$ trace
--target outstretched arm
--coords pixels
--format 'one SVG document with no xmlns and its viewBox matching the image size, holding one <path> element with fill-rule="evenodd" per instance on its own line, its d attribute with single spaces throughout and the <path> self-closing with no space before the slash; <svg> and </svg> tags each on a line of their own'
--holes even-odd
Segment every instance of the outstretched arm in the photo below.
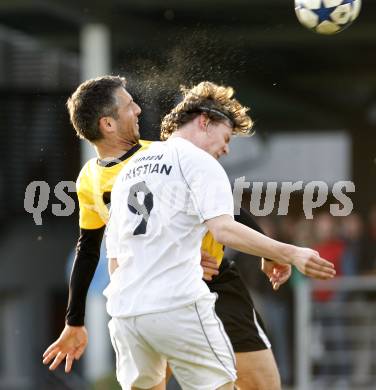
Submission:
<svg viewBox="0 0 376 390">
<path fill-rule="evenodd" d="M 227 215 L 223 215 L 206 221 L 207 226 L 217 241 L 225 245 L 242 252 L 270 259 L 282 264 L 289 264 L 293 265 L 302 273 L 308 276 L 319 279 L 328 279 L 334 277 L 335 273 L 333 264 L 324 259 L 319 256 L 318 252 L 307 248 L 302 248 L 291 245 L 285 244 L 267 237 L 233 220 L 231 216 Z"/>
<path fill-rule="evenodd" d="M 66 318 L 66 323 L 72 326 L 84 326 L 85 306 L 87 293 L 99 261 L 101 244 L 105 228 L 105 226 L 98 229 L 81 229 L 76 251 L 76 257 L 73 266 L 69 286 L 69 294 Z"/>
<path fill-rule="evenodd" d="M 239 214 L 234 216 L 235 221 L 240 223 L 260 233 L 265 235 L 265 233 L 263 230 L 256 222 L 253 218 L 250 212 L 245 209 L 246 208 L 241 207 L 240 209 L 240 213 Z"/>
<path fill-rule="evenodd" d="M 272 285 L 274 290 L 278 290 L 280 286 L 286 282 L 290 278 L 291 274 L 291 264 L 279 264 L 269 259 L 262 258 L 261 266 L 261 270 L 265 273 Z M 250 212 L 241 207 L 239 215 L 235 215 L 235 221 L 240 223 L 265 235 L 264 231 L 261 228 L 254 220 L 251 215 Z"/>
<path fill-rule="evenodd" d="M 43 362 L 46 366 L 53 360 L 52 364 L 49 366 L 50 370 L 56 369 L 65 358 L 65 370 L 67 373 L 71 370 L 74 360 L 78 360 L 82 355 L 87 345 L 88 341 L 87 332 L 84 326 L 84 322 L 86 298 L 89 287 L 94 275 L 99 260 L 101 243 L 105 227 L 91 230 L 81 229 L 80 235 L 77 246 L 76 256 L 72 270 L 69 286 L 69 295 L 66 319 L 66 325 L 59 338 L 47 348 L 43 355 Z"/>
</svg>

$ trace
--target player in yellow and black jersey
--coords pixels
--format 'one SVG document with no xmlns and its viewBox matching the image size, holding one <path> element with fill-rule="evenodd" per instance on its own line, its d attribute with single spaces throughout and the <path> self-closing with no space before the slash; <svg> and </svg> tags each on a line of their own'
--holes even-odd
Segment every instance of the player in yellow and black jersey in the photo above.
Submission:
<svg viewBox="0 0 376 390">
<path fill-rule="evenodd" d="M 83 82 L 73 94 L 67 103 L 72 123 L 79 136 L 91 142 L 97 153 L 98 157 L 87 162 L 81 171 L 77 183 L 77 189 L 80 211 L 80 235 L 70 281 L 66 326 L 59 339 L 48 348 L 44 355 L 44 363 L 48 364 L 54 358 L 50 368 L 55 369 L 65 358 L 66 362 L 66 372 L 70 372 L 74 359 L 80 358 L 87 344 L 87 337 L 84 323 L 86 295 L 98 263 L 101 242 L 108 217 L 111 190 L 117 175 L 131 157 L 148 147 L 151 142 L 139 140 L 138 117 L 141 110 L 126 90 L 125 80 L 120 77 L 107 76 Z M 202 248 L 218 261 L 219 273 L 208 285 L 211 291 L 218 294 L 216 310 L 224 325 L 237 355 L 239 386 L 243 388 L 255 388 L 267 390 L 278 389 L 280 385 L 279 375 L 261 319 L 253 307 L 253 303 L 235 265 L 223 258 L 223 246 L 215 241 L 209 232 L 203 240 Z M 274 283 L 281 284 L 289 278 L 290 266 L 279 266 L 270 261 L 264 270 Z M 256 230 L 261 231 L 247 212 L 242 209 L 236 220 Z M 273 270 L 278 270 L 278 274 L 273 274 Z"/>
</svg>

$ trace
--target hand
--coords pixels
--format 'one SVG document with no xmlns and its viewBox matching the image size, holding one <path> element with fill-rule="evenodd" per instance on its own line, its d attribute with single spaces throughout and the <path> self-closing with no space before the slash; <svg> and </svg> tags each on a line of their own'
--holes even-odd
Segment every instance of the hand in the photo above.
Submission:
<svg viewBox="0 0 376 390">
<path fill-rule="evenodd" d="M 65 373 L 70 373 L 74 360 L 79 360 L 83 353 L 88 343 L 88 337 L 86 329 L 84 326 L 72 326 L 66 325 L 59 338 L 47 348 L 43 355 L 43 364 L 48 365 L 52 359 L 54 359 L 53 363 L 49 367 L 50 370 L 55 370 L 65 358 L 65 366 Z"/>
<path fill-rule="evenodd" d="M 218 260 L 214 257 L 209 255 L 210 254 L 204 251 L 201 251 L 201 265 L 203 269 L 204 273 L 203 278 L 207 281 L 211 281 L 213 276 L 219 274 L 219 267 L 217 261 Z"/>
<path fill-rule="evenodd" d="M 291 262 L 301 273 L 312 278 L 324 280 L 333 278 L 335 276 L 336 272 L 332 263 L 320 257 L 319 253 L 317 251 L 307 248 L 295 247 Z"/>
<path fill-rule="evenodd" d="M 280 264 L 270 260 L 266 260 L 262 257 L 262 263 L 261 268 L 268 278 L 271 283 L 274 290 L 278 290 L 280 286 L 286 282 L 290 278 L 291 274 L 291 265 L 287 264 Z"/>
</svg>

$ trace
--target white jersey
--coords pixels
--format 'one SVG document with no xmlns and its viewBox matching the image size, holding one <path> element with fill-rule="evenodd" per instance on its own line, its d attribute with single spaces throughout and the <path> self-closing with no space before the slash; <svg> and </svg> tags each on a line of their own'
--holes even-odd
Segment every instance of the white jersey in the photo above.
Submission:
<svg viewBox="0 0 376 390">
<path fill-rule="evenodd" d="M 222 215 L 233 215 L 233 200 L 231 188 L 227 175 L 221 165 L 209 154 L 181 137 L 173 137 L 167 141 L 154 143 L 145 151 L 134 156 L 120 173 L 112 190 L 110 217 L 106 236 L 107 254 L 108 258 L 117 258 L 119 266 L 111 277 L 111 281 L 105 292 L 108 299 L 107 310 L 112 317 L 125 317 L 174 309 L 190 304 L 209 292 L 207 285 L 202 279 L 203 273 L 200 263 L 201 255 L 200 250 L 202 238 L 207 231 L 204 221 Z"/>
</svg>

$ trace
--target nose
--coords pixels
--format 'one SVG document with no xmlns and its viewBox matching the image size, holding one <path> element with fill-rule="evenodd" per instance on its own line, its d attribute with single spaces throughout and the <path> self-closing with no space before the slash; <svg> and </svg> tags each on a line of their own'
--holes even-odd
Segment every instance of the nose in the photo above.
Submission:
<svg viewBox="0 0 376 390">
<path fill-rule="evenodd" d="M 140 115 L 141 111 L 141 109 L 139 105 L 135 103 L 135 113 L 138 117 Z"/>
<path fill-rule="evenodd" d="M 229 151 L 229 145 L 227 144 L 225 145 L 223 150 L 225 155 L 228 155 Z"/>
</svg>

